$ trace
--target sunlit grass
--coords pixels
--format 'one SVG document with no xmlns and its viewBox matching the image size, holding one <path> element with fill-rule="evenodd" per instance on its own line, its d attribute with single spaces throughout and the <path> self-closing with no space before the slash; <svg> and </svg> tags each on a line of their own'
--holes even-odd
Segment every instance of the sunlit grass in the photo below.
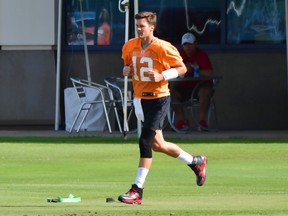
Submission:
<svg viewBox="0 0 288 216">
<path fill-rule="evenodd" d="M 195 177 L 191 170 L 180 161 L 158 153 L 154 153 L 153 165 L 150 171 L 145 184 L 143 204 L 141 206 L 116 203 L 106 203 L 105 198 L 110 197 L 117 198 L 117 196 L 127 191 L 135 178 L 138 159 L 138 148 L 137 139 L 125 140 L 112 138 L 83 138 L 79 139 L 63 138 L 23 138 L 0 140 L 0 215 L 42 215 L 60 215 L 67 216 L 94 215 L 101 216 L 138 215 L 143 216 L 176 215 L 267 215 L 288 215 L 288 189 L 287 185 L 288 173 L 288 162 L 287 158 L 288 146 L 288 141 L 276 141 L 254 140 L 215 140 L 187 141 L 181 140 L 179 145 L 186 151 L 196 154 L 207 154 L 208 159 L 206 184 L 202 187 L 196 186 Z M 82 201 L 78 203 L 47 203 L 47 198 L 60 196 L 65 197 L 70 194 L 81 197 Z"/>
</svg>

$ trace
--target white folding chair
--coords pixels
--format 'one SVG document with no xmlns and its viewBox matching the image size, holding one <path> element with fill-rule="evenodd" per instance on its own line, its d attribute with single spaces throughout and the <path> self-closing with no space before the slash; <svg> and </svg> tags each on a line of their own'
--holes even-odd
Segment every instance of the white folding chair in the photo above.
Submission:
<svg viewBox="0 0 288 216">
<path fill-rule="evenodd" d="M 120 117 L 122 117 L 123 116 L 119 114 L 118 110 L 121 110 L 121 113 L 124 113 L 124 94 L 122 86 L 117 82 L 117 78 L 111 77 L 112 78 L 107 78 L 104 80 L 106 84 L 106 85 L 110 90 L 110 99 L 112 103 L 110 103 L 113 107 L 119 130 L 122 134 L 123 130 L 122 126 L 124 121 L 124 119 L 121 123 Z M 125 131 L 130 133 L 138 131 L 137 130 L 137 125 L 136 121 L 137 121 L 135 116 L 133 116 L 134 110 L 132 95 L 131 91 L 130 91 L 128 96 L 127 97 L 128 99 L 127 104 L 129 111 L 127 118 L 127 121 L 125 127 Z"/>
<path fill-rule="evenodd" d="M 107 102 L 110 102 L 106 97 L 105 95 L 109 94 L 110 89 L 103 85 L 85 80 L 79 80 L 72 78 L 70 78 L 72 82 L 75 91 L 81 104 L 70 130 L 69 133 L 71 133 L 79 119 L 81 113 L 84 112 L 84 114 L 82 118 L 76 131 L 78 133 L 82 126 L 92 106 L 96 104 L 102 104 L 109 132 L 112 133 L 111 127 L 109 119 L 107 110 L 106 105 Z M 99 93 L 100 99 L 98 99 L 92 100 L 87 97 L 87 88 L 91 88 L 95 90 Z M 103 124 L 103 122 L 99 122 L 99 124 Z"/>
</svg>

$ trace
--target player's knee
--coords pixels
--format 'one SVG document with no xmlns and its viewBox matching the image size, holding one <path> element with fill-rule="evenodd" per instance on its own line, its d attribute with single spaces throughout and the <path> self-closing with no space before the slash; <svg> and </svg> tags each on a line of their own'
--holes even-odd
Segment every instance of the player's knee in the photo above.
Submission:
<svg viewBox="0 0 288 216">
<path fill-rule="evenodd" d="M 143 128 L 142 131 L 139 141 L 140 155 L 141 158 L 152 158 L 152 144 L 153 144 L 156 132 L 152 130 L 147 128 Z"/>
<path fill-rule="evenodd" d="M 158 152 L 162 152 L 162 150 L 161 146 L 158 142 L 154 142 L 152 148 L 153 151 Z"/>
<path fill-rule="evenodd" d="M 168 149 L 168 148 L 166 147 L 170 145 L 164 140 L 160 140 L 160 141 L 157 142 L 157 141 L 154 142 L 152 148 L 152 149 L 154 152 L 167 153 Z"/>
</svg>

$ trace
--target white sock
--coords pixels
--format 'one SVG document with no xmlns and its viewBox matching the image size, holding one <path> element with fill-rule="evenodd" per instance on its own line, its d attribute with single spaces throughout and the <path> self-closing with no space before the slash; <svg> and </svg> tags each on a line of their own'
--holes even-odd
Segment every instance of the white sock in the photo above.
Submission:
<svg viewBox="0 0 288 216">
<path fill-rule="evenodd" d="M 179 156 L 177 158 L 181 160 L 187 164 L 191 164 L 193 160 L 193 156 L 190 154 L 182 150 L 181 151 L 181 152 Z"/>
<path fill-rule="evenodd" d="M 149 169 L 147 169 L 143 167 L 138 167 L 137 176 L 135 180 L 135 184 L 140 188 L 143 188 L 144 183 L 147 175 L 148 175 Z"/>
</svg>

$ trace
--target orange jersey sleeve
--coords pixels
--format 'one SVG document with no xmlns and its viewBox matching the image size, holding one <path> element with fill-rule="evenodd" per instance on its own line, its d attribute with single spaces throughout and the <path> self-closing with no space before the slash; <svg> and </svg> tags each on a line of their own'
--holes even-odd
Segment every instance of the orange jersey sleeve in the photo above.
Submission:
<svg viewBox="0 0 288 216">
<path fill-rule="evenodd" d="M 146 49 L 142 49 L 141 45 L 141 41 L 138 37 L 130 40 L 125 43 L 122 49 L 122 58 L 125 65 L 133 65 L 133 74 L 132 79 L 134 91 L 134 96 L 140 98 L 147 99 L 151 99 L 158 98 L 170 95 L 170 92 L 168 86 L 168 81 L 153 82 L 148 78 L 147 72 L 151 70 L 156 72 L 161 73 L 165 70 L 169 69 L 180 62 L 182 62 L 182 59 L 177 49 L 170 43 L 160 39 L 156 38 Z"/>
</svg>

